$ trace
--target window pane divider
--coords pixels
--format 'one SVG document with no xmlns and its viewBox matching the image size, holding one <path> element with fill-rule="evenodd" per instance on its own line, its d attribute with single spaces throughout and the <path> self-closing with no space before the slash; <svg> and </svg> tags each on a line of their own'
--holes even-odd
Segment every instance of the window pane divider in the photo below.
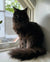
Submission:
<svg viewBox="0 0 50 62">
<path fill-rule="evenodd" d="M 5 12 L 5 10 L 0 10 L 0 12 Z"/>
</svg>

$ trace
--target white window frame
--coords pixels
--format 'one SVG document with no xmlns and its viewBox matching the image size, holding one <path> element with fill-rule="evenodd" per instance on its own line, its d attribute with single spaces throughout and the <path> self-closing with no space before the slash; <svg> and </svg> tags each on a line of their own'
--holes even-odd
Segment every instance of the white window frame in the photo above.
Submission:
<svg viewBox="0 0 50 62">
<path fill-rule="evenodd" d="M 32 4 L 30 0 L 21 0 L 23 1 L 19 0 L 18 0 L 22 5 L 24 8 L 28 7 L 28 14 L 31 22 L 32 21 L 33 23 L 34 19 L 34 10 L 35 6 Z"/>
<path fill-rule="evenodd" d="M 28 14 L 31 22 L 33 22 L 34 21 L 34 7 L 30 0 L 18 0 L 24 8 L 28 7 Z M 8 46 L 4 46 L 8 48 L 3 48 L 0 51 L 5 51 L 5 50 L 8 50 L 13 47 L 9 45 L 13 45 L 15 47 L 15 46 L 18 46 L 19 43 L 19 39 L 17 40 L 17 42 L 8 42 L 8 43 L 5 43 L 3 44 L 2 42 L 0 45 L 2 44 L 3 45 L 5 44 L 5 45 L 7 44 Z M 4 0 L 5 1 L 5 0 Z M 9 47 L 8 46 L 9 46 Z"/>
<path fill-rule="evenodd" d="M 34 7 L 31 2 L 30 0 L 24 0 L 26 4 L 28 7 L 28 14 L 30 14 L 30 20 L 32 23 L 34 20 Z M 30 10 L 30 13 L 29 12 Z"/>
</svg>

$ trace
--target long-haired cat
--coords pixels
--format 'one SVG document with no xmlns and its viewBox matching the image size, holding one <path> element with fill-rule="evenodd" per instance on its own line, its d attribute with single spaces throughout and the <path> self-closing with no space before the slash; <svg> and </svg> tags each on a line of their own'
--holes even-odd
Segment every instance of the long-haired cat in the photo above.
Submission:
<svg viewBox="0 0 50 62">
<path fill-rule="evenodd" d="M 13 49 L 9 54 L 10 54 L 12 58 L 14 58 L 22 60 L 29 60 L 33 58 L 36 58 L 42 55 L 46 54 L 46 50 L 43 45 L 44 41 L 44 34 L 41 28 L 38 24 L 34 22 L 30 22 L 29 19 L 28 15 L 27 14 L 27 8 L 23 10 L 16 9 L 14 6 L 13 22 L 13 28 L 15 31 L 19 36 L 20 42 L 20 48 Z"/>
</svg>

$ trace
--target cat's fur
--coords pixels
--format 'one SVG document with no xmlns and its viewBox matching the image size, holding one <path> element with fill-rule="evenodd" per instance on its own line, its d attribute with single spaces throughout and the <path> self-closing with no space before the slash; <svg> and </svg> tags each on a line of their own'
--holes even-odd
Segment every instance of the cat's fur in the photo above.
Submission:
<svg viewBox="0 0 50 62">
<path fill-rule="evenodd" d="M 30 22 L 29 19 L 28 15 L 27 14 L 27 8 L 23 10 L 21 10 L 14 8 L 13 21 L 13 28 L 18 35 L 19 35 L 20 41 L 20 48 L 13 49 L 10 53 L 11 57 L 14 58 L 22 60 L 28 60 L 33 58 L 37 58 L 37 57 L 45 54 L 46 52 L 46 50 L 43 45 L 44 41 L 44 34 L 41 28 L 38 24 L 34 22 Z"/>
</svg>

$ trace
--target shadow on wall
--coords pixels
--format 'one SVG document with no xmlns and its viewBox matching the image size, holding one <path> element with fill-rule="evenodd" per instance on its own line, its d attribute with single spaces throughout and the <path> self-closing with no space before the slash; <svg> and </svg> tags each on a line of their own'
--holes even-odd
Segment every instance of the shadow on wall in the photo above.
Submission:
<svg viewBox="0 0 50 62">
<path fill-rule="evenodd" d="M 43 26 L 43 30 L 45 35 L 45 40 L 47 47 L 48 52 L 50 52 L 50 14 L 49 14 L 45 16 L 41 22 L 42 26 Z"/>
<path fill-rule="evenodd" d="M 50 0 L 44 0 L 42 1 L 48 4 L 50 4 Z"/>
</svg>

